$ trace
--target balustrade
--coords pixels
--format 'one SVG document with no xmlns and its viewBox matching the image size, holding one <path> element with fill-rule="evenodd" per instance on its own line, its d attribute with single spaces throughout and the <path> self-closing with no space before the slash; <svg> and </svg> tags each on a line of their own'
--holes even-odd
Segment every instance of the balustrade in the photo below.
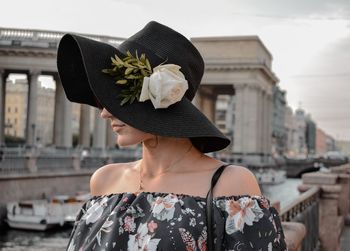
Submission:
<svg viewBox="0 0 350 251">
<path fill-rule="evenodd" d="M 305 237 L 302 242 L 300 246 L 301 250 L 306 251 L 311 251 L 319 249 L 319 226 L 318 222 L 319 214 L 320 192 L 320 187 L 312 187 L 312 188 L 303 193 L 296 199 L 286 206 L 281 209 L 280 216 L 282 221 L 287 222 L 297 222 L 302 223 L 306 230 L 306 234 L 306 236 L 302 227 L 297 225 L 295 226 L 286 224 L 285 231 L 287 235 L 288 229 L 295 228 L 298 233 L 299 230 L 299 235 L 289 230 L 292 234 L 294 239 L 297 239 L 292 242 L 295 245 L 296 240 L 301 241 L 300 235 L 305 235 Z M 293 250 L 291 247 L 289 250 Z"/>
<path fill-rule="evenodd" d="M 114 149 L 92 148 L 88 150 L 84 149 L 62 148 L 2 148 L 2 154 L 0 162 L 0 175 L 18 175 L 32 173 L 58 172 L 62 171 L 66 172 L 84 170 L 93 170 L 110 163 L 128 162 L 136 160 L 140 157 L 140 149 Z"/>
</svg>

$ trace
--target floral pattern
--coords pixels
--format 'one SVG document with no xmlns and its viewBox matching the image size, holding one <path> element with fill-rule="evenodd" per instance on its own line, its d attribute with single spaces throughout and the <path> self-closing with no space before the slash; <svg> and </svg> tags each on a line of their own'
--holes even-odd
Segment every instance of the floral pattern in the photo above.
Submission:
<svg viewBox="0 0 350 251">
<path fill-rule="evenodd" d="M 144 251 L 167 250 L 206 251 L 207 247 L 206 204 L 206 198 L 177 194 L 144 192 L 137 195 L 130 193 L 113 194 L 93 197 L 85 203 L 77 216 L 67 249 L 71 251 L 106 250 Z M 214 198 L 214 236 L 215 250 L 274 250 L 286 250 L 286 246 L 280 220 L 277 212 L 264 197 L 258 196 L 231 196 Z"/>
<path fill-rule="evenodd" d="M 257 200 L 247 197 L 242 197 L 236 201 L 234 200 L 229 200 L 225 202 L 226 206 L 225 210 L 228 212 L 228 216 L 226 220 L 226 231 L 228 234 L 232 234 L 238 230 L 242 232 L 245 225 L 252 226 L 254 222 L 258 222 L 261 217 L 265 216 L 262 210 L 259 206 Z"/>
</svg>

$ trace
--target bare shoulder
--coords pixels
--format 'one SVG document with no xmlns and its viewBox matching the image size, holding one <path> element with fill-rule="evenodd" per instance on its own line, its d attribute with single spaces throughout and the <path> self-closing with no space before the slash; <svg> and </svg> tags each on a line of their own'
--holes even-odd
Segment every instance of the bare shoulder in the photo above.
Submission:
<svg viewBox="0 0 350 251">
<path fill-rule="evenodd" d="M 111 188 L 111 184 L 116 184 L 120 183 L 118 181 L 122 178 L 124 174 L 132 165 L 132 163 L 113 163 L 101 167 L 94 172 L 90 179 L 90 189 L 91 195 L 102 195 L 107 194 L 110 192 Z"/>
<path fill-rule="evenodd" d="M 261 196 L 261 191 L 256 179 L 255 175 L 248 169 L 241 166 L 231 165 L 226 167 L 217 184 L 214 191 L 214 196 L 220 196 L 243 195 L 249 195 L 251 196 L 256 195 Z"/>
</svg>

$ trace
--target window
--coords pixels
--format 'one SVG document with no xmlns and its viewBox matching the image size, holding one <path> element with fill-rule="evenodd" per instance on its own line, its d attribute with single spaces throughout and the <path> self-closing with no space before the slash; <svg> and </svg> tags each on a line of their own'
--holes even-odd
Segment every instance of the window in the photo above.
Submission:
<svg viewBox="0 0 350 251">
<path fill-rule="evenodd" d="M 15 107 L 15 113 L 19 112 L 18 111 L 17 107 Z"/>
<path fill-rule="evenodd" d="M 8 107 L 8 113 L 12 112 L 11 111 L 11 107 Z"/>
</svg>

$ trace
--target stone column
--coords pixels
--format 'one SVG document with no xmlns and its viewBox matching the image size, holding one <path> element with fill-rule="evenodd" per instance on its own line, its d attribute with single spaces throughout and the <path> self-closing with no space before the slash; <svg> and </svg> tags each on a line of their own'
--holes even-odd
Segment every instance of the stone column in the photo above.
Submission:
<svg viewBox="0 0 350 251">
<path fill-rule="evenodd" d="M 72 147 L 72 111 L 73 105 L 64 95 L 64 102 L 63 125 L 63 141 L 62 146 L 69 148 Z"/>
<path fill-rule="evenodd" d="M 97 109 L 95 109 L 95 119 L 94 123 L 93 142 L 93 147 L 100 148 L 105 148 L 106 146 L 106 121 L 100 117 L 100 111 Z"/>
<path fill-rule="evenodd" d="M 114 133 L 110 124 L 108 123 L 106 123 L 106 135 L 107 147 L 110 148 L 114 148 L 116 144 L 116 135 L 117 137 L 116 133 Z"/>
<path fill-rule="evenodd" d="M 6 93 L 6 86 L 7 74 L 6 76 L 4 70 L 0 69 L 0 146 L 4 145 L 5 143 L 5 136 L 4 138 L 5 132 L 5 105 L 6 105 L 5 101 Z"/>
<path fill-rule="evenodd" d="M 54 145 L 58 146 L 62 146 L 62 143 L 63 145 L 61 134 L 62 136 L 63 132 L 61 121 L 63 120 L 63 105 L 62 105 L 64 101 L 64 91 L 60 81 L 59 77 L 56 73 L 54 76 L 55 83 L 56 81 L 55 97 L 54 118 L 54 123 L 53 141 Z"/>
<path fill-rule="evenodd" d="M 265 158 L 263 162 L 268 163 L 270 155 L 271 157 L 272 138 L 271 133 L 272 135 L 272 126 L 273 108 L 272 95 L 267 92 L 263 92 L 262 111 L 263 109 L 262 115 L 263 113 L 263 121 L 261 130 L 263 135 L 262 138 L 263 141 L 262 146 L 263 151 Z"/>
<path fill-rule="evenodd" d="M 202 111 L 210 121 L 214 123 L 215 121 L 215 100 L 211 98 L 206 96 L 207 97 L 203 97 L 202 102 Z"/>
<path fill-rule="evenodd" d="M 40 71 L 36 70 L 30 71 L 29 75 L 28 76 L 27 74 L 29 87 L 28 98 L 27 112 L 26 131 L 26 144 L 33 146 L 36 144 L 36 140 L 37 122 L 37 102 L 38 82 L 38 78 L 40 74 Z"/>
<path fill-rule="evenodd" d="M 195 96 L 192 101 L 192 103 L 198 108 L 196 109 L 202 110 L 201 99 L 201 97 L 200 90 L 198 90 Z"/>
<path fill-rule="evenodd" d="M 216 98 L 216 93 L 214 93 L 213 88 L 211 88 L 206 86 L 202 86 L 198 92 L 200 93 L 200 96 L 196 98 L 195 102 L 198 104 L 197 108 L 201 110 L 211 122 L 215 123 L 215 118 Z"/>
<path fill-rule="evenodd" d="M 263 91 L 262 96 L 261 106 L 262 116 L 262 122 L 260 130 L 262 135 L 261 140 L 262 138 L 261 146 L 262 152 L 264 156 L 264 162 L 266 162 L 267 146 L 266 148 L 267 136 L 267 120 L 268 122 L 267 113 L 267 104 L 266 106 L 267 100 L 267 96 L 266 91 Z"/>
<path fill-rule="evenodd" d="M 56 146 L 71 147 L 72 145 L 72 104 L 65 96 L 64 90 L 60 80 L 57 74 L 55 73 L 54 78 L 56 82 L 55 105 L 54 126 L 54 139 L 53 141 Z"/>
<path fill-rule="evenodd" d="M 262 89 L 258 89 L 257 92 L 257 111 L 258 115 L 257 126 L 257 149 L 260 156 L 260 161 L 263 162 L 264 146 L 263 141 L 264 143 L 264 139 L 263 126 L 264 121 L 263 106 L 263 91 Z"/>
<path fill-rule="evenodd" d="M 268 118 L 267 125 L 267 130 L 266 128 L 267 133 L 266 146 L 266 151 L 268 158 L 268 162 L 272 161 L 271 157 L 272 143 L 272 128 L 273 110 L 273 98 L 271 94 L 268 94 L 267 97 L 267 120 Z"/>
<path fill-rule="evenodd" d="M 236 102 L 235 132 L 235 137 L 234 152 L 242 154 L 244 159 L 250 163 L 259 164 L 260 162 L 260 157 L 258 153 L 260 152 L 259 145 L 259 135 L 260 137 L 259 129 L 259 117 L 261 116 L 259 113 L 259 93 L 260 91 L 258 86 L 254 84 L 235 84 L 236 93 L 236 97 L 237 103 Z"/>
<path fill-rule="evenodd" d="M 233 149 L 234 149 L 235 154 L 236 153 L 244 155 L 245 153 L 244 129 L 245 125 L 244 126 L 244 121 L 246 112 L 245 111 L 244 101 L 245 89 L 248 88 L 244 84 L 242 85 L 236 85 L 234 86 L 235 90 L 236 102 L 235 118 L 234 133 L 234 139 L 235 137 Z"/>
<path fill-rule="evenodd" d="M 80 111 L 80 124 L 79 141 L 79 145 L 85 147 L 90 147 L 90 106 L 83 104 L 81 104 Z"/>
</svg>

